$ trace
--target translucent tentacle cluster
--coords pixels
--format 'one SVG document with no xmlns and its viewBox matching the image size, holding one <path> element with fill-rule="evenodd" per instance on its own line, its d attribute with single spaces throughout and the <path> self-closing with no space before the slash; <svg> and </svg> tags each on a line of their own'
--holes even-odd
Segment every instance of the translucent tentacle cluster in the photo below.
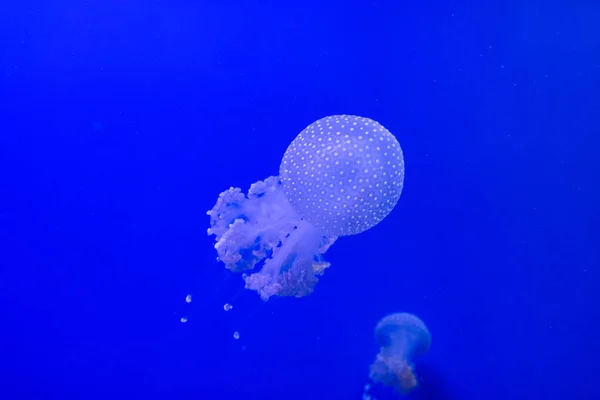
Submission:
<svg viewBox="0 0 600 400">
<path fill-rule="evenodd" d="M 218 259 L 224 263 L 229 270 L 236 271 L 251 270 L 263 263 L 259 272 L 245 276 L 246 288 L 257 291 L 265 301 L 272 295 L 289 296 L 303 296 L 311 293 L 318 280 L 316 275 L 321 275 L 330 264 L 323 261 L 322 256 L 336 239 L 325 236 L 316 228 L 302 220 L 287 200 L 278 177 L 271 177 L 252 185 L 246 197 L 239 188 L 231 188 L 221 193 L 214 207 L 207 213 L 211 219 L 211 226 L 207 234 L 215 236 Z"/>
</svg>

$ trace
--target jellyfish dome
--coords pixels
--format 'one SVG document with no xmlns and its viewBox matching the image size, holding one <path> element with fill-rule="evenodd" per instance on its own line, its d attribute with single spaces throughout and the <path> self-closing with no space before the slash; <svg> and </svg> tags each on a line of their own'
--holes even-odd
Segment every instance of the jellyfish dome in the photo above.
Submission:
<svg viewBox="0 0 600 400">
<path fill-rule="evenodd" d="M 329 235 L 338 236 L 358 234 L 367 230 L 379 223 L 392 211 L 399 199 L 402 191 L 404 178 L 404 163 L 402 151 L 397 140 L 390 132 L 377 122 L 367 118 L 345 115 L 339 115 L 322 118 L 305 128 L 292 142 L 285 153 L 280 168 L 280 175 L 287 198 L 298 213 L 307 221 Z"/>
<path fill-rule="evenodd" d="M 215 236 L 218 258 L 231 271 L 251 271 L 244 275 L 246 288 L 257 291 L 264 300 L 274 295 L 302 297 L 311 293 L 319 277 L 330 264 L 323 259 L 323 255 L 339 236 L 360 234 L 378 224 L 393 210 L 401 195 L 404 178 L 404 163 L 402 150 L 396 138 L 384 127 L 372 119 L 347 115 L 334 115 L 315 121 L 298 134 L 284 154 L 278 175 L 252 184 L 246 196 L 239 188 L 231 188 L 221 193 L 214 207 L 207 213 L 210 217 L 209 235 Z"/>
<path fill-rule="evenodd" d="M 380 320 L 375 329 L 375 338 L 380 350 L 370 369 L 370 376 L 372 380 L 395 388 L 402 393 L 408 392 L 415 388 L 418 383 L 414 372 L 413 361 L 427 352 L 431 343 L 431 335 L 423 321 L 415 315 L 407 313 L 396 313 L 387 316 Z"/>
</svg>

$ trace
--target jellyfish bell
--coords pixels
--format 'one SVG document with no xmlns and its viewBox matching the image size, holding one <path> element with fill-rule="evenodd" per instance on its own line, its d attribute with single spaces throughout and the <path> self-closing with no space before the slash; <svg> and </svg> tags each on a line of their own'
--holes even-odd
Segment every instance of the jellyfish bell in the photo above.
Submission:
<svg viewBox="0 0 600 400">
<path fill-rule="evenodd" d="M 280 167 L 280 175 L 286 197 L 301 217 L 328 235 L 339 236 L 359 234 L 373 227 L 385 218 L 396 205 L 402 192 L 404 177 L 404 162 L 402 150 L 396 138 L 378 122 L 368 118 L 348 115 L 334 115 L 317 120 L 302 131 L 290 144 L 283 157 Z"/>
<path fill-rule="evenodd" d="M 231 271 L 251 271 L 244 277 L 246 289 L 256 290 L 265 301 L 273 295 L 302 297 L 311 294 L 319 278 L 330 265 L 322 256 L 339 236 L 352 235 L 366 231 L 381 222 L 394 208 L 402 192 L 404 177 L 404 162 L 401 148 L 395 137 L 376 121 L 358 116 L 336 115 L 323 118 L 309 125 L 293 140 L 284 154 L 280 167 L 280 174 L 252 184 L 246 196 L 239 188 L 231 188 L 221 193 L 214 207 L 207 213 L 210 217 L 209 235 L 215 236 L 218 258 Z"/>
<path fill-rule="evenodd" d="M 380 350 L 370 369 L 370 377 L 374 382 L 378 382 L 388 386 L 395 387 L 400 393 L 406 393 L 414 389 L 418 384 L 413 365 L 414 360 L 427 352 L 431 343 L 431 335 L 423 321 L 415 315 L 407 313 L 395 313 L 385 317 L 378 322 L 375 329 L 375 338 Z"/>
<path fill-rule="evenodd" d="M 381 319 L 376 326 L 375 331 L 375 337 L 379 346 L 402 356 L 403 359 L 413 359 L 426 353 L 430 347 L 431 341 L 431 336 L 429 330 L 420 318 L 410 313 L 393 313 Z"/>
</svg>

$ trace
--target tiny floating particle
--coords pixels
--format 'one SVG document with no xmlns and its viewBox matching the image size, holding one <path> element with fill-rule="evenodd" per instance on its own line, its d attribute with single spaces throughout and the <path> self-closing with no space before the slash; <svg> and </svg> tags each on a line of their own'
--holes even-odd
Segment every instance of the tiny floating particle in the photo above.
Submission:
<svg viewBox="0 0 600 400">
<path fill-rule="evenodd" d="M 236 340 L 240 338 L 240 335 L 238 331 L 235 331 L 233 335 L 234 339 L 236 339 Z"/>
<path fill-rule="evenodd" d="M 233 307 L 234 306 L 228 303 L 226 303 L 223 307 L 225 311 L 228 311 L 231 310 Z"/>
<path fill-rule="evenodd" d="M 186 303 L 190 303 L 192 300 L 192 295 L 190 294 L 188 294 L 185 299 Z"/>
<path fill-rule="evenodd" d="M 183 323 L 186 323 L 188 321 L 187 317 L 181 317 L 180 321 Z"/>
</svg>

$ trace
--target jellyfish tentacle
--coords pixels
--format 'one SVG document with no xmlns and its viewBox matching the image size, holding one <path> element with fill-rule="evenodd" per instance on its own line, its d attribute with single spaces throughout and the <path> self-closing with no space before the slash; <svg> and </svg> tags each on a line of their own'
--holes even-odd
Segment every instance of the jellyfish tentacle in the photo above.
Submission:
<svg viewBox="0 0 600 400">
<path fill-rule="evenodd" d="M 314 286 L 318 281 L 317 275 L 321 275 L 329 263 L 324 262 L 322 256 L 335 241 L 335 237 L 326 237 L 315 227 L 301 219 L 288 202 L 283 191 L 278 177 L 271 177 L 252 184 L 246 197 L 239 188 L 232 188 L 220 194 L 215 206 L 207 213 L 211 218 L 211 227 L 207 233 L 216 236 L 217 242 L 215 246 L 220 260 L 232 271 L 241 271 L 252 270 L 262 264 L 261 270 L 245 276 L 246 288 L 257 291 L 264 300 L 268 300 L 273 295 L 301 297 L 312 293 Z"/>
</svg>

